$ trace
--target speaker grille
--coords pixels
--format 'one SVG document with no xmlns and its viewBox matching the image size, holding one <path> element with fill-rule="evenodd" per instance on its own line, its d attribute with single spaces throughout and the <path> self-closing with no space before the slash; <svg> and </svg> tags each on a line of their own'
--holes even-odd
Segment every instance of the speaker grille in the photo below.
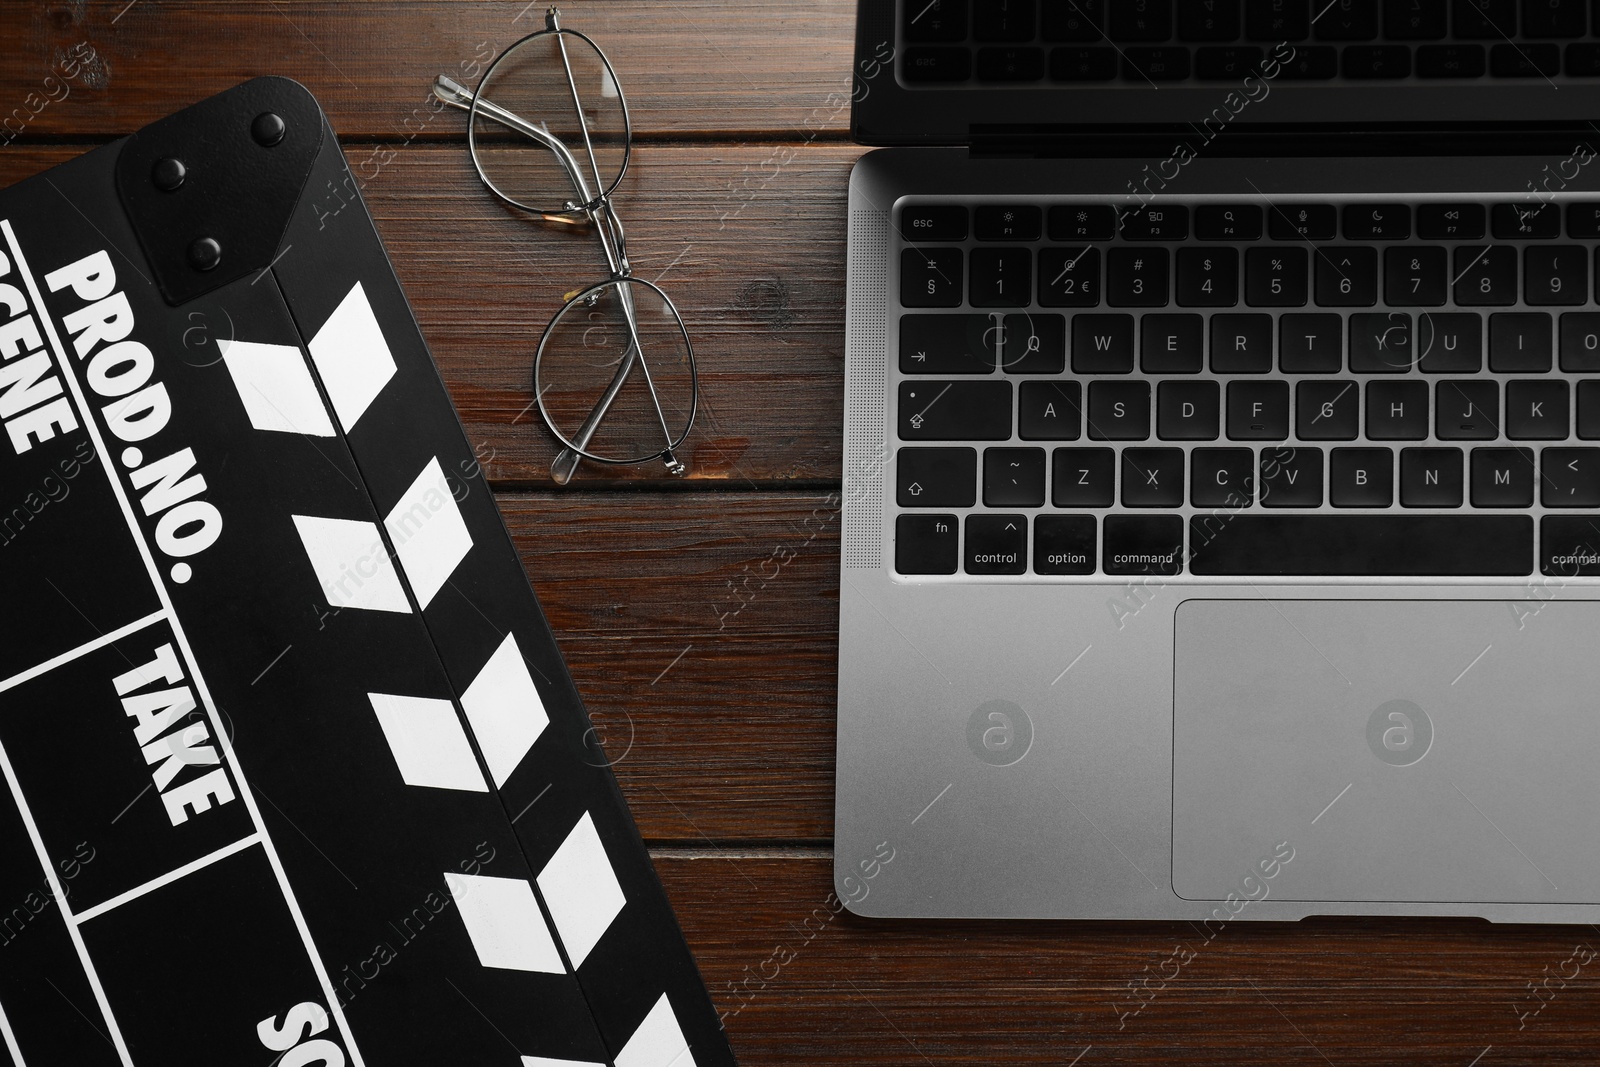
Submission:
<svg viewBox="0 0 1600 1067">
<path fill-rule="evenodd" d="M 847 569 L 875 569 L 882 566 L 883 536 L 883 479 L 889 455 L 885 440 L 886 412 L 887 225 L 882 211 L 863 209 L 850 212 L 845 415 L 843 558 Z"/>
</svg>

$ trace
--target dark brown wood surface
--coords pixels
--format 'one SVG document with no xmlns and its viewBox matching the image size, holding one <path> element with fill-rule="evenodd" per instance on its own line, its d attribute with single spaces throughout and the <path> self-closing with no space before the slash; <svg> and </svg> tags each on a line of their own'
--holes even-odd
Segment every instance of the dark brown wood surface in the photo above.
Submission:
<svg viewBox="0 0 1600 1067">
<path fill-rule="evenodd" d="M 426 89 L 435 72 L 457 73 L 533 28 L 543 5 L 522 2 L 7 1 L 0 10 L 0 115 L 22 131 L 0 150 L 0 184 L 18 180 L 255 74 L 289 74 L 312 88 L 330 114 L 564 649 L 743 1063 L 756 1064 L 1480 1064 L 1589 1064 L 1600 1060 L 1600 929 L 1495 925 L 1471 920 L 1316 919 L 1294 924 L 1231 924 L 1211 939 L 1187 923 L 909 923 L 860 920 L 836 908 L 829 874 L 837 617 L 845 179 L 859 151 L 846 137 L 853 0 L 588 0 L 565 5 L 567 24 L 591 32 L 610 52 L 628 92 L 642 146 L 618 199 L 638 272 L 670 289 L 693 328 L 706 403 L 690 451 L 692 477 L 673 481 L 654 468 L 595 472 L 559 492 L 546 480 L 552 445 L 529 406 L 531 350 L 562 293 L 601 275 L 593 240 L 536 227 L 498 208 L 471 177 L 458 113 L 430 109 Z M 60 98 L 36 107 L 51 71 L 81 41 L 99 57 Z"/>
</svg>

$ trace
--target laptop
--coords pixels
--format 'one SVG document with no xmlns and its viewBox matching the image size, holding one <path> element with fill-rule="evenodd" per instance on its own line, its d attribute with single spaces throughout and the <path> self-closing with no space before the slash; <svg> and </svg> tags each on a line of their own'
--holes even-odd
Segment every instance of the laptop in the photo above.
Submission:
<svg viewBox="0 0 1600 1067">
<path fill-rule="evenodd" d="M 1600 816 L 1593 764 L 1600 745 L 1600 232 L 1600 9 L 1570 0 L 860 0 L 852 130 L 871 146 L 850 176 L 835 878 L 843 905 L 868 916 L 1293 920 L 1314 914 L 1476 916 L 1502 922 L 1594 922 L 1600 910 L 1600 853 L 1584 844 Z"/>
</svg>

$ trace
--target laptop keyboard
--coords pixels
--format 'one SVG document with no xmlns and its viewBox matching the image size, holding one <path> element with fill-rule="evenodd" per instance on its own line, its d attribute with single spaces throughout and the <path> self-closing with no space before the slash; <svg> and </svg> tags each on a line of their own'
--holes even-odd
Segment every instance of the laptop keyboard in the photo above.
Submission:
<svg viewBox="0 0 1600 1067">
<path fill-rule="evenodd" d="M 1591 26 L 1590 0 L 902 0 L 900 73 L 906 83 L 1160 83 L 1190 80 L 1237 80 L 1258 70 L 1276 43 L 1293 44 L 1293 56 L 1279 65 L 1276 77 L 1293 81 L 1433 79 L 1600 77 L 1600 2 Z"/>
<path fill-rule="evenodd" d="M 959 202 L 905 198 L 897 208 L 898 344 L 891 373 L 895 568 L 902 575 L 1018 576 L 1161 575 L 1495 576 L 1600 574 L 1600 312 L 1600 201 L 1363 197 L 1336 198 L 1176 197 L 1129 208 L 1129 199 Z"/>
</svg>

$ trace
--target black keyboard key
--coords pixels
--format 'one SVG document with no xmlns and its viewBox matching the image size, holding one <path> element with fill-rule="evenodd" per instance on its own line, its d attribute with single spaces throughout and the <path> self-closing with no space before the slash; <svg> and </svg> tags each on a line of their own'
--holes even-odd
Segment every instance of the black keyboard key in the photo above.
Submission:
<svg viewBox="0 0 1600 1067">
<path fill-rule="evenodd" d="M 1123 49 L 1123 78 L 1130 80 L 1144 80 L 1153 82 L 1185 80 L 1191 73 L 1191 54 L 1186 47 L 1147 47 L 1131 46 Z"/>
<path fill-rule="evenodd" d="M 1430 313 L 1419 314 L 1417 322 L 1417 367 L 1425 373 L 1453 373 L 1476 372 L 1482 370 L 1482 317 L 1476 313 Z"/>
<path fill-rule="evenodd" d="M 1397 313 L 1364 313 L 1351 315 L 1349 322 L 1349 369 L 1356 373 L 1401 373 L 1411 370 L 1415 364 L 1411 315 Z"/>
<path fill-rule="evenodd" d="M 1074 515 L 1040 515 L 1034 521 L 1034 544 L 1033 569 L 1035 573 L 1045 575 L 1065 575 L 1090 574 L 1094 572 L 1097 558 L 1097 524 L 1094 516 Z"/>
<path fill-rule="evenodd" d="M 1457 45 L 1425 45 L 1418 48 L 1416 56 L 1416 72 L 1419 78 L 1479 78 L 1485 74 L 1487 67 L 1486 51 L 1482 45 L 1461 44 Z"/>
<path fill-rule="evenodd" d="M 971 75 L 971 52 L 963 47 L 920 47 L 907 47 L 902 60 L 902 75 L 908 83 L 946 83 L 967 81 Z"/>
<path fill-rule="evenodd" d="M 1268 246 L 1248 249 L 1246 253 L 1245 280 L 1245 295 L 1247 304 L 1258 307 L 1300 307 L 1306 304 L 1308 293 L 1307 248 L 1291 246 Z"/>
<path fill-rule="evenodd" d="M 1339 314 L 1286 314 L 1280 317 L 1280 369 L 1286 373 L 1337 373 L 1344 368 L 1343 320 Z"/>
<path fill-rule="evenodd" d="M 1262 49 L 1254 46 L 1230 46 L 1226 47 L 1203 47 L 1195 50 L 1195 76 L 1200 80 L 1223 81 L 1236 81 L 1249 76 L 1260 67 L 1263 55 Z"/>
<path fill-rule="evenodd" d="M 974 214 L 974 234 L 979 241 L 1033 241 L 1040 237 L 1043 213 L 1039 207 L 1030 205 L 1004 204 L 978 206 Z"/>
<path fill-rule="evenodd" d="M 902 209 L 900 216 L 900 231 L 905 240 L 914 242 L 929 241 L 945 242 L 966 240 L 968 232 L 968 212 L 965 207 L 956 205 L 911 205 Z"/>
<path fill-rule="evenodd" d="M 967 35 L 967 0 L 922 0 L 905 5 L 904 39 L 909 43 L 956 43 L 964 40 Z"/>
<path fill-rule="evenodd" d="M 1559 73 L 1560 51 L 1556 44 L 1525 43 L 1506 43 L 1494 45 L 1490 50 L 1490 72 L 1497 77 L 1516 78 L 1551 77 Z"/>
<path fill-rule="evenodd" d="M 1037 28 L 1037 14 L 1035 0 L 973 0 L 972 16 L 973 38 L 980 42 L 1025 42 L 1033 39 Z M 912 0 L 908 6 L 914 7 L 917 0 Z"/>
<path fill-rule="evenodd" d="M 1588 298 L 1588 252 L 1584 247 L 1573 245 L 1530 246 L 1525 249 L 1524 260 L 1525 301 L 1530 305 L 1539 306 L 1585 304 Z"/>
<path fill-rule="evenodd" d="M 1560 204 L 1546 201 L 1537 203 L 1498 203 L 1491 207 L 1491 227 L 1493 237 L 1497 240 L 1538 239 L 1552 239 L 1560 236 Z"/>
<path fill-rule="evenodd" d="M 1058 314 L 1007 314 L 1003 319 L 999 364 L 1007 374 L 1060 374 L 1065 370 L 1066 352 L 1065 319 Z"/>
<path fill-rule="evenodd" d="M 900 514 L 896 520 L 895 553 L 895 570 L 901 574 L 954 574 L 958 568 L 959 526 L 957 518 L 951 514 Z"/>
<path fill-rule="evenodd" d="M 1435 436 L 1442 440 L 1494 440 L 1500 436 L 1499 384 L 1493 380 L 1440 381 L 1436 390 L 1436 415 Z"/>
<path fill-rule="evenodd" d="M 1337 212 L 1334 206 L 1325 204 L 1296 204 L 1292 205 L 1273 205 L 1268 212 L 1268 230 L 1270 238 L 1275 241 L 1325 241 L 1335 239 L 1337 226 Z"/>
<path fill-rule="evenodd" d="M 1483 205 L 1470 203 L 1441 203 L 1417 205 L 1416 212 L 1417 236 L 1424 240 L 1456 240 L 1481 239 L 1485 231 L 1486 212 Z"/>
<path fill-rule="evenodd" d="M 1150 436 L 1151 387 L 1149 381 L 1114 381 L 1099 380 L 1089 383 L 1088 437 L 1095 440 L 1147 440 Z"/>
<path fill-rule="evenodd" d="M 1564 69 L 1566 74 L 1572 77 L 1600 77 L 1600 45 L 1592 42 L 1576 43 L 1565 45 Z"/>
<path fill-rule="evenodd" d="M 1596 532 L 1594 520 L 1589 517 L 1559 516 L 1544 516 L 1541 520 L 1540 564 L 1542 573 L 1546 575 L 1571 577 L 1600 574 L 1600 533 Z"/>
<path fill-rule="evenodd" d="M 1147 314 L 1141 320 L 1141 368 L 1145 373 L 1180 374 L 1198 373 L 1204 369 L 1204 320 L 1199 314 Z"/>
<path fill-rule="evenodd" d="M 1048 235 L 1052 241 L 1109 241 L 1116 235 L 1117 223 L 1115 209 L 1107 205 L 1061 205 L 1050 208 L 1048 215 Z"/>
<path fill-rule="evenodd" d="M 1025 573 L 1027 568 L 1027 519 L 1024 515 L 990 514 L 973 514 L 966 518 L 964 565 L 966 573 L 980 575 L 1011 575 Z"/>
<path fill-rule="evenodd" d="M 1191 501 L 1194 507 L 1227 508 L 1234 509 L 1251 506 L 1254 496 L 1255 472 L 1255 456 L 1252 450 L 1245 448 L 1197 448 L 1191 452 Z"/>
<path fill-rule="evenodd" d="M 1052 42 L 1097 42 L 1103 37 L 1105 0 L 1042 0 L 1041 27 L 1043 39 Z"/>
<path fill-rule="evenodd" d="M 901 439 L 909 441 L 1000 440 L 1010 439 L 1012 426 L 1012 388 L 1007 381 L 976 381 L 970 380 L 926 380 L 902 381 L 899 386 L 898 434 Z"/>
<path fill-rule="evenodd" d="M 1337 50 L 1330 46 L 1298 46 L 1292 56 L 1280 65 L 1280 78 L 1287 81 L 1329 80 L 1338 75 L 1339 63 Z"/>
<path fill-rule="evenodd" d="M 1266 373 L 1271 371 L 1273 364 L 1273 320 L 1269 314 L 1218 314 L 1211 317 L 1211 368 L 1214 373 Z"/>
<path fill-rule="evenodd" d="M 1367 383 L 1366 392 L 1367 413 L 1366 420 L 1366 437 L 1371 440 L 1425 440 L 1429 432 L 1428 387 L 1424 381 L 1402 381 L 1375 381 Z"/>
<path fill-rule="evenodd" d="M 1202 546 L 1196 539 L 1191 548 L 1190 572 L 1197 575 L 1472 576 L 1526 575 L 1531 572 L 1533 529 L 1529 515 L 1276 515 L 1242 514 L 1221 525 Z M 1194 516 L 1190 521 L 1197 534 L 1209 517 Z"/>
<path fill-rule="evenodd" d="M 1541 504 L 1546 507 L 1569 508 L 1600 508 L 1600 448 L 1590 447 L 1544 448 L 1541 458 Z"/>
<path fill-rule="evenodd" d="M 1183 562 L 1183 520 L 1177 516 L 1107 515 L 1104 525 L 1103 571 L 1111 575 L 1175 575 L 1181 573 Z"/>
<path fill-rule="evenodd" d="M 976 74 L 980 81 L 996 83 L 1023 82 L 1034 82 L 1044 79 L 1046 68 L 1045 54 L 1042 49 L 1023 47 L 985 47 L 976 52 Z"/>
<path fill-rule="evenodd" d="M 1250 40 L 1267 41 L 1300 41 L 1309 36 L 1312 11 L 1310 0 L 1245 0 L 1246 12 L 1246 35 Z"/>
<path fill-rule="evenodd" d="M 1359 387 L 1356 382 L 1347 380 L 1300 381 L 1296 387 L 1296 424 L 1298 437 L 1305 440 L 1354 440 L 1358 434 Z"/>
<path fill-rule="evenodd" d="M 1321 507 L 1323 501 L 1323 456 L 1322 449 L 1298 445 L 1263 450 L 1260 459 L 1260 502 L 1263 507 L 1279 508 Z"/>
<path fill-rule="evenodd" d="M 1232 248 L 1184 248 L 1177 251 L 1176 287 L 1177 303 L 1181 306 L 1206 307 L 1232 307 L 1238 303 L 1238 285 L 1239 263 L 1237 250 Z"/>
<path fill-rule="evenodd" d="M 1220 433 L 1220 388 L 1216 381 L 1162 381 L 1157 386 L 1157 436 L 1163 440 L 1216 440 Z"/>
<path fill-rule="evenodd" d="M 1134 320 L 1131 315 L 1117 314 L 1079 314 L 1072 318 L 1072 369 L 1076 374 L 1130 374 L 1134 367 Z"/>
<path fill-rule="evenodd" d="M 1099 304 L 1101 287 L 1100 276 L 1100 252 L 1096 247 L 1046 247 L 1039 250 L 1038 303 L 1047 307 L 1091 307 Z"/>
<path fill-rule="evenodd" d="M 931 507 L 966 508 L 976 504 L 977 466 L 976 450 L 969 447 L 928 448 L 903 447 L 896 452 L 896 501 L 900 507 L 926 508 Z"/>
<path fill-rule="evenodd" d="M 983 499 L 986 507 L 1043 507 L 1045 496 L 1045 451 L 1041 448 L 987 448 L 983 460 Z"/>
<path fill-rule="evenodd" d="M 903 374 L 991 374 L 1000 363 L 1003 326 L 993 315 L 942 315 L 908 314 L 902 316 L 900 322 L 899 366 Z"/>
<path fill-rule="evenodd" d="M 1290 390 L 1287 382 L 1272 380 L 1259 381 L 1231 381 L 1227 388 L 1227 437 L 1232 440 L 1285 440 L 1289 435 Z"/>
<path fill-rule="evenodd" d="M 1587 25 L 1586 0 L 1522 0 L 1522 32 L 1524 36 L 1539 38 L 1567 38 L 1583 36 Z"/>
<path fill-rule="evenodd" d="M 1050 76 L 1052 80 L 1063 82 L 1084 82 L 1107 81 L 1115 78 L 1118 71 L 1118 54 L 1114 49 L 1107 47 L 1067 47 L 1053 49 L 1050 54 Z"/>
<path fill-rule="evenodd" d="M 1480 508 L 1530 507 L 1533 502 L 1535 461 L 1532 449 L 1522 448 L 1477 448 L 1472 450 L 1470 462 L 1471 505 Z"/>
<path fill-rule="evenodd" d="M 1542 380 L 1538 381 L 1510 381 L 1506 385 L 1504 430 L 1507 437 L 1516 440 L 1564 440 L 1569 434 L 1569 384 L 1564 380 Z"/>
<path fill-rule="evenodd" d="M 1208 241 L 1236 241 L 1257 240 L 1262 236 L 1263 218 L 1262 208 L 1254 205 L 1202 205 L 1195 209 L 1194 220 L 1194 232 L 1197 239 Z"/>
<path fill-rule="evenodd" d="M 1411 235 L 1411 210 L 1407 204 L 1351 204 L 1343 209 L 1343 226 L 1345 238 L 1349 240 L 1403 240 Z"/>
<path fill-rule="evenodd" d="M 1148 508 L 1178 507 L 1184 503 L 1184 477 L 1185 455 L 1181 448 L 1128 448 L 1123 450 L 1121 460 L 1122 502 L 1125 507 Z"/>
<path fill-rule="evenodd" d="M 1385 448 L 1336 448 L 1330 453 L 1328 502 L 1334 507 L 1351 508 L 1384 508 L 1392 506 L 1394 497 L 1394 458 L 1392 450 Z"/>
<path fill-rule="evenodd" d="M 1553 362 L 1553 323 L 1549 313 L 1502 313 L 1489 316 L 1489 370 L 1498 373 L 1539 373 L 1551 371 Z"/>
<path fill-rule="evenodd" d="M 1576 394 L 1576 431 L 1579 438 L 1586 440 L 1600 439 L 1600 380 L 1585 380 L 1577 383 Z"/>
<path fill-rule="evenodd" d="M 1177 0 L 1177 35 L 1180 40 L 1196 42 L 1226 42 L 1238 39 L 1241 29 L 1239 0 Z"/>
<path fill-rule="evenodd" d="M 969 304 L 974 307 L 1022 307 L 1030 303 L 1032 295 L 1032 251 L 1026 248 L 983 247 L 973 249 L 969 258 Z"/>
<path fill-rule="evenodd" d="M 1109 34 L 1112 40 L 1120 42 L 1149 42 L 1164 41 L 1172 37 L 1172 0 L 1111 0 Z"/>
<path fill-rule="evenodd" d="M 1454 251 L 1453 270 L 1456 280 L 1453 287 L 1455 303 L 1464 306 L 1500 306 L 1514 304 L 1517 298 L 1517 257 L 1515 248 L 1507 246 L 1458 246 Z"/>
<path fill-rule="evenodd" d="M 1060 508 L 1095 508 L 1110 507 L 1114 502 L 1115 453 L 1109 448 L 1057 448 L 1052 455 L 1052 504 Z"/>
<path fill-rule="evenodd" d="M 1029 381 L 1020 383 L 1018 391 L 1018 433 L 1023 440 L 1078 440 L 1081 434 L 1081 384 L 1076 381 Z"/>
<path fill-rule="evenodd" d="M 1448 294 L 1448 257 L 1444 248 L 1436 246 L 1405 246 L 1385 249 L 1385 300 L 1392 306 L 1443 306 Z"/>
<path fill-rule="evenodd" d="M 1400 504 L 1409 508 L 1461 507 L 1463 500 L 1463 454 L 1460 448 L 1407 448 L 1400 451 Z"/>
<path fill-rule="evenodd" d="M 1126 210 L 1120 216 L 1121 235 L 1127 241 L 1179 241 L 1187 238 L 1189 233 L 1189 210 L 1186 206 L 1165 204 L 1161 205 L 1146 205 Z"/>
<path fill-rule="evenodd" d="M 1322 306 L 1372 306 L 1376 301 L 1378 276 L 1377 249 L 1366 246 L 1324 246 L 1316 249 L 1316 302 Z"/>
<path fill-rule="evenodd" d="M 1315 18 L 1315 28 L 1317 39 L 1327 41 L 1369 41 L 1377 38 L 1378 26 L 1378 0 L 1332 0 L 1324 5 L 1320 5 Z"/>
<path fill-rule="evenodd" d="M 916 248 L 903 250 L 901 260 L 901 304 L 906 307 L 955 307 L 961 304 L 963 283 L 963 253 L 961 248 Z"/>
<path fill-rule="evenodd" d="M 1600 312 L 1564 313 L 1561 318 L 1560 369 L 1566 372 L 1591 372 L 1600 371 Z"/>
<path fill-rule="evenodd" d="M 1114 247 L 1107 254 L 1106 302 L 1113 307 L 1165 307 L 1169 298 L 1169 251 L 1164 248 L 1140 248 Z"/>
<path fill-rule="evenodd" d="M 1383 24 L 1385 36 L 1394 40 L 1437 40 L 1445 37 L 1447 18 L 1447 0 L 1384 0 Z"/>
<path fill-rule="evenodd" d="M 1365 80 L 1406 78 L 1411 74 L 1411 50 L 1403 45 L 1350 45 L 1343 50 L 1342 67 L 1345 78 Z"/>
<path fill-rule="evenodd" d="M 1453 0 L 1453 31 L 1457 38 L 1479 40 L 1504 40 L 1512 38 L 1517 32 L 1516 8 L 1517 0 Z"/>
<path fill-rule="evenodd" d="M 1566 210 L 1567 236 L 1574 239 L 1600 239 L 1600 202 L 1574 202 L 1567 205 Z M 1587 157 L 1592 160 L 1593 156 Z"/>
</svg>

